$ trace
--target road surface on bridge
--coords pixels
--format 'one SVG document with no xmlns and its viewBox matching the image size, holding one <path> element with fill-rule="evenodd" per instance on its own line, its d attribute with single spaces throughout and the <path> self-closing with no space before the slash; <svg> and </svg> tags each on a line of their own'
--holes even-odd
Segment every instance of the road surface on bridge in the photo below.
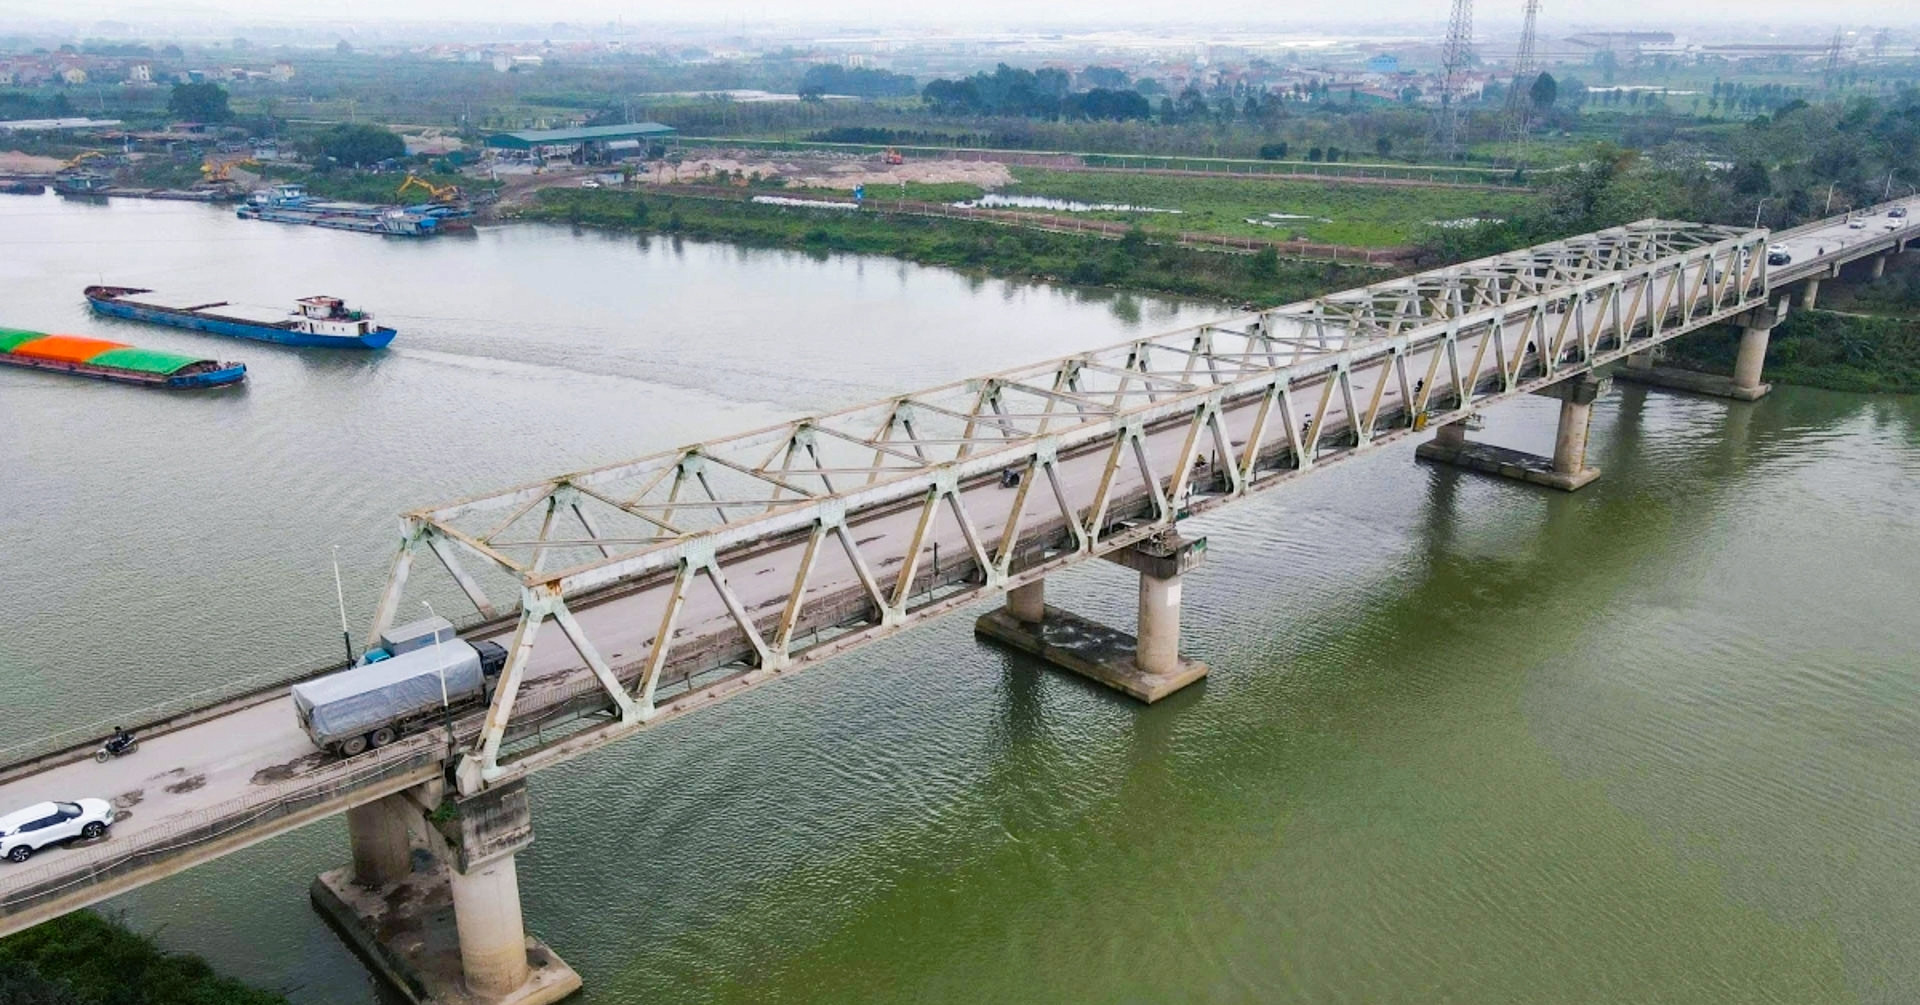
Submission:
<svg viewBox="0 0 1920 1005">
<path fill-rule="evenodd" d="M 1817 273 L 1839 262 L 1851 261 L 1909 233 L 1914 223 L 1914 214 L 1920 213 L 1920 197 L 1911 197 L 1780 233 L 1773 237 L 1772 246 L 1786 250 L 1792 259 L 1787 264 L 1768 267 L 1771 282 L 1791 281 Z M 1890 216 L 1889 212 L 1897 207 L 1906 211 L 1905 217 Z"/>
<path fill-rule="evenodd" d="M 0 775 L 0 812 L 44 800 L 95 796 L 113 799 L 123 814 L 108 839 L 91 848 L 49 850 L 23 866 L 0 863 L 0 903 L 26 889 L 41 891 L 49 882 L 85 882 L 91 864 L 132 850 L 165 846 L 191 822 L 210 820 L 311 788 L 357 769 L 319 754 L 301 730 L 284 690 L 258 696 L 218 715 L 145 738 L 136 754 L 106 763 L 70 759 Z M 666 592 L 658 580 L 649 587 L 574 606 L 574 613 L 603 656 L 631 680 L 630 670 L 646 653 L 659 624 Z M 518 716 L 538 717 L 540 710 L 597 690 L 592 676 L 562 632 L 549 627 L 533 647 Z M 793 585 L 799 545 L 787 542 L 729 564 L 725 575 L 755 619 L 775 617 Z M 714 591 L 690 592 L 674 637 L 684 640 L 740 634 Z M 903 507 L 853 524 L 861 543 L 898 555 L 914 537 L 919 514 Z M 822 549 L 807 593 L 857 599 L 866 594 L 857 569 L 839 549 Z M 995 483 L 965 488 L 980 539 L 998 540 L 1018 492 Z M 1059 478 L 1078 499 L 1105 475 L 1106 451 L 1060 456 Z M 1388 413 L 1405 409 L 1404 391 L 1396 382 L 1354 371 L 1352 400 Z M 1148 431 L 1144 444 L 1158 478 L 1183 454 L 1184 427 Z M 448 740 L 436 730 L 357 759 L 440 756 Z M 1064 522 L 1052 494 L 1037 488 L 1024 495 L 1023 528 Z M 660 712 L 668 718 L 727 696 L 690 688 L 676 695 L 663 684 Z M 950 520 L 928 537 L 941 557 L 969 555 L 967 535 Z M 1480 364 L 1471 381 L 1497 375 L 1495 353 L 1480 353 L 1482 336 L 1460 340 L 1460 356 Z M 1329 393 L 1317 418 L 1331 432 L 1350 427 L 1352 419 L 1341 395 Z M 1793 237 L 1793 246 L 1832 239 L 1836 251 L 1856 232 L 1840 221 Z M 1253 433 L 1254 409 L 1245 406 L 1222 414 L 1235 449 Z M 484 712 L 468 711 L 453 724 L 463 746 L 480 732 Z M 497 620 L 471 638 L 489 638 L 506 647 L 513 641 L 514 622 Z M 1140 495 L 1148 491 L 1147 478 L 1130 469 L 1118 491 Z M 1408 370 L 1431 374 L 1435 348 L 1410 356 Z M 1612 307 L 1583 323 L 1605 329 L 1619 319 Z M 872 569 L 874 577 L 887 582 L 892 569 Z M 1219 322 L 1218 327 L 1246 323 L 1245 317 Z"/>
</svg>

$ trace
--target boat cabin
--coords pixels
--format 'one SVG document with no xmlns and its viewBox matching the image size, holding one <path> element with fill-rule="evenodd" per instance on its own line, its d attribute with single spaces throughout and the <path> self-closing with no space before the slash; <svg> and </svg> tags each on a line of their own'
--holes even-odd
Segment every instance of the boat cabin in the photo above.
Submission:
<svg viewBox="0 0 1920 1005">
<path fill-rule="evenodd" d="M 370 334 L 374 329 L 372 317 L 364 312 L 347 309 L 342 299 L 328 296 L 312 296 L 296 300 L 297 326 L 299 330 L 315 335 L 356 336 Z"/>
<path fill-rule="evenodd" d="M 309 199 L 304 186 L 296 183 L 287 183 L 274 186 L 268 190 L 253 193 L 249 198 L 249 204 L 256 206 L 272 206 L 279 207 L 303 205 Z"/>
</svg>

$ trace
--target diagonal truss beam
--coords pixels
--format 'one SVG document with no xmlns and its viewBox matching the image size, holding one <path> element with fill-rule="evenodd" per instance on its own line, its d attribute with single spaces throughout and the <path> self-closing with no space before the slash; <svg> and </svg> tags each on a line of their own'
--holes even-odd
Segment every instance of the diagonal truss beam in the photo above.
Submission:
<svg viewBox="0 0 1920 1005">
<path fill-rule="evenodd" d="M 1040 363 L 410 513 L 388 593 L 397 595 L 418 542 L 451 541 L 540 603 L 490 630 L 510 645 L 510 662 L 462 782 L 478 786 L 574 748 L 569 740 L 541 741 L 506 758 L 527 709 L 514 710 L 529 679 L 577 674 L 581 687 L 548 689 L 586 707 L 621 712 L 616 729 L 656 720 L 975 598 L 1138 539 L 1185 514 L 1222 504 L 1409 433 L 1424 415 L 1443 420 L 1541 386 L 1765 303 L 1764 232 L 1651 220 Z M 642 623 L 657 626 L 651 641 L 594 647 L 587 635 Z M 585 535 L 551 526 L 558 515 L 573 514 Z M 562 618 L 563 632 L 536 636 L 540 620 Z M 689 591 L 695 577 L 710 580 L 715 591 Z M 627 612 L 596 623 L 596 609 Z M 607 700 L 612 686 L 632 708 Z"/>
</svg>

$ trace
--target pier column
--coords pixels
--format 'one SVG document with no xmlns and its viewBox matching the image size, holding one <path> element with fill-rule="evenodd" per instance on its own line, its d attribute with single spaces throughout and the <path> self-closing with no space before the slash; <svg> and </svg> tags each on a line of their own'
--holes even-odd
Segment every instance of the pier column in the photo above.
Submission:
<svg viewBox="0 0 1920 1005">
<path fill-rule="evenodd" d="M 346 816 L 352 855 L 352 879 L 364 887 L 380 887 L 402 882 L 412 872 L 412 848 L 405 814 L 416 811 L 403 794 L 396 794 L 348 810 Z"/>
<path fill-rule="evenodd" d="M 500 998 L 524 985 L 530 975 L 514 856 L 510 853 L 465 871 L 456 869 L 449 875 L 463 973 L 468 990 L 478 995 Z"/>
<path fill-rule="evenodd" d="M 517 852 L 532 842 L 532 829 L 525 782 L 511 782 L 467 798 L 443 802 L 444 786 L 432 782 L 362 808 L 379 810 L 354 816 L 355 867 L 322 874 L 311 887 L 313 902 L 368 965 L 413 1005 L 549 1005 L 580 989 L 580 976 L 538 939 L 530 938 L 524 928 L 516 865 Z M 424 848 L 432 866 L 401 874 L 395 881 L 372 887 L 357 881 L 364 857 L 369 869 L 391 868 L 395 820 L 409 856 Z"/>
<path fill-rule="evenodd" d="M 1625 362 L 1625 368 L 1631 371 L 1644 372 L 1653 370 L 1655 366 L 1655 357 L 1652 349 L 1643 352 L 1627 355 Z"/>
<path fill-rule="evenodd" d="M 1743 327 L 1732 376 L 1732 396 L 1744 400 L 1754 400 L 1766 394 L 1771 386 L 1762 382 L 1761 378 L 1772 325 L 1772 317 L 1764 315 L 1751 321 Z"/>
<path fill-rule="evenodd" d="M 1562 400 L 1551 468 L 1555 473 L 1572 478 L 1586 470 L 1585 461 L 1591 415 L 1591 398 L 1583 402 L 1571 396 Z"/>
<path fill-rule="evenodd" d="M 515 782 L 458 801 L 459 848 L 449 874 L 462 969 L 468 989 L 479 996 L 502 997 L 526 983 L 530 973 L 514 856 L 532 841 L 530 811 L 525 782 Z"/>
<path fill-rule="evenodd" d="M 1612 378 L 1585 373 L 1561 381 L 1534 393 L 1561 399 L 1561 405 L 1553 456 L 1545 457 L 1499 446 L 1466 440 L 1464 419 L 1439 428 L 1434 439 L 1416 448 L 1417 459 L 1457 466 L 1568 491 L 1579 489 L 1599 476 L 1599 470 L 1585 465 L 1587 434 L 1593 400 L 1610 390 Z"/>
<path fill-rule="evenodd" d="M 1014 587 L 1007 592 L 1005 609 L 1015 619 L 1023 623 L 1037 625 L 1045 619 L 1044 578 L 1022 586 Z"/>
<path fill-rule="evenodd" d="M 1009 591 L 1007 605 L 978 619 L 975 631 L 1151 704 L 1207 675 L 1204 663 L 1182 657 L 1179 652 L 1182 575 L 1204 559 L 1206 539 L 1186 539 L 1170 528 L 1153 539 L 1101 556 L 1140 573 L 1136 636 L 1044 604 L 1040 581 Z"/>
<path fill-rule="evenodd" d="M 1766 394 L 1770 388 L 1760 378 L 1770 330 L 1787 316 L 1788 295 L 1782 294 L 1777 302 L 1754 308 L 1728 321 L 1740 330 L 1740 339 L 1732 377 L 1662 365 L 1644 369 L 1635 366 L 1633 356 L 1628 356 L 1627 365 L 1614 371 L 1614 377 L 1626 381 L 1685 391 L 1703 395 L 1752 401 Z M 1818 280 L 1809 280 L 1809 304 L 1813 295 L 1812 284 Z"/>
<path fill-rule="evenodd" d="M 1181 610 L 1181 577 L 1177 574 L 1166 579 L 1142 571 L 1139 577 L 1136 660 L 1141 670 L 1151 674 L 1163 674 L 1175 671 L 1178 665 Z"/>
<path fill-rule="evenodd" d="M 1817 303 L 1821 277 L 1815 276 L 1806 280 L 1802 298 L 1802 308 L 1809 310 L 1814 309 Z"/>
<path fill-rule="evenodd" d="M 1886 265 L 1888 259 L 1891 255 L 1876 255 L 1872 260 L 1870 275 L 1870 279 L 1876 280 L 1884 277 Z"/>
</svg>

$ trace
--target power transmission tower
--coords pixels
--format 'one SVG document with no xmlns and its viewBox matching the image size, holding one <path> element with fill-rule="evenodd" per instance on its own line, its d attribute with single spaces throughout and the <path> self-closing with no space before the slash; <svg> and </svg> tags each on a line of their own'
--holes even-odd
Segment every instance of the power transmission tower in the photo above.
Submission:
<svg viewBox="0 0 1920 1005">
<path fill-rule="evenodd" d="M 1448 161 L 1454 160 L 1458 154 L 1459 107 L 1464 74 L 1472 59 L 1472 0 L 1453 0 L 1442 56 L 1442 84 L 1439 129 L 1440 144 Z"/>
<path fill-rule="evenodd" d="M 1542 0 L 1525 0 L 1523 30 L 1514 63 L 1514 70 L 1506 103 L 1507 137 L 1511 144 L 1516 169 L 1522 164 L 1533 105 L 1531 90 L 1538 71 L 1536 51 L 1536 23 Z"/>
<path fill-rule="evenodd" d="M 1843 27 L 1836 29 L 1829 46 L 1826 59 L 1824 76 L 1826 85 L 1829 89 L 1834 87 L 1837 80 L 1845 42 L 1845 31 Z"/>
</svg>

